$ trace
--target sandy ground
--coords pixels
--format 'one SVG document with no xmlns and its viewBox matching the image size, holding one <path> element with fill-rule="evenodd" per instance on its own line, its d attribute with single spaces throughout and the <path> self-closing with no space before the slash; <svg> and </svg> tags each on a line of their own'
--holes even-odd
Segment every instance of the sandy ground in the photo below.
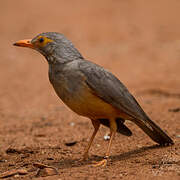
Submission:
<svg viewBox="0 0 180 180">
<path fill-rule="evenodd" d="M 0 12 L 0 138 L 0 175 L 5 172 L 20 169 L 27 170 L 25 175 L 17 174 L 6 179 L 10 179 L 71 179 L 180 179 L 180 173 L 180 77 L 180 10 L 180 2 L 176 0 L 143 1 L 137 0 L 115 0 L 109 1 L 101 0 L 97 1 L 85 0 L 72 1 L 58 0 L 48 1 L 44 0 L 18 1 L 7 0 L 1 1 Z M 83 56 L 92 61 L 103 66 L 113 72 L 128 88 L 151 118 L 164 129 L 175 142 L 174 146 L 162 148 L 157 147 L 141 130 L 131 123 L 127 123 L 133 133 L 132 137 L 127 137 L 117 134 L 112 147 L 111 153 L 112 157 L 107 167 L 93 168 L 90 161 L 99 160 L 103 157 L 108 142 L 103 140 L 103 136 L 108 130 L 102 127 L 96 138 L 91 150 L 89 161 L 81 161 L 83 151 L 93 130 L 91 123 L 88 119 L 78 116 L 66 107 L 57 97 L 49 82 L 47 73 L 48 67 L 44 58 L 36 52 L 28 49 L 15 47 L 11 44 L 17 40 L 34 37 L 38 32 L 55 31 L 65 34 L 75 45 L 79 49 Z M 38 167 L 32 164 L 39 163 L 55 167 L 59 174 L 53 176 L 41 177 L 47 173 L 41 173 L 37 176 Z M 74 146 L 66 146 L 65 142 L 78 141 Z"/>
</svg>

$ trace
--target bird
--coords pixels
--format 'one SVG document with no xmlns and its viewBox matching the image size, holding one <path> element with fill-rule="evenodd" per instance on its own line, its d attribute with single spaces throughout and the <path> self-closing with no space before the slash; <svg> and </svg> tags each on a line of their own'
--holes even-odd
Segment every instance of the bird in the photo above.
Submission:
<svg viewBox="0 0 180 180">
<path fill-rule="evenodd" d="M 94 128 L 94 130 L 87 145 L 84 152 L 83 159 L 87 159 L 89 150 L 101 124 L 109 128 L 110 128 L 110 138 L 105 155 L 101 160 L 93 164 L 93 166 L 106 166 L 110 157 L 110 151 L 113 139 L 114 139 L 116 132 L 120 133 L 126 136 L 130 136 L 133 134 L 124 122 L 128 120 L 134 123 L 144 131 L 150 138 L 161 146 L 168 146 L 174 144 L 173 140 L 154 122 L 151 120 L 141 107 L 137 101 L 121 81 L 110 72 L 101 66 L 96 64 L 91 61 L 85 59 L 75 47 L 71 41 L 66 38 L 63 34 L 56 32 L 45 32 L 37 35 L 32 39 L 28 39 L 17 41 L 13 45 L 21 47 L 27 47 L 35 50 L 41 53 L 47 61 L 49 65 L 49 79 L 58 97 L 73 111 L 79 115 L 90 119 Z"/>
</svg>

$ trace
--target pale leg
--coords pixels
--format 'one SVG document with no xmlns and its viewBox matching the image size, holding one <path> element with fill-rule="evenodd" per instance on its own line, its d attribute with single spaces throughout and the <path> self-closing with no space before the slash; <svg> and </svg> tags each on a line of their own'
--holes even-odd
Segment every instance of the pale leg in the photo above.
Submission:
<svg viewBox="0 0 180 180">
<path fill-rule="evenodd" d="M 96 135 L 98 130 L 99 130 L 100 124 L 99 120 L 91 120 L 92 123 L 94 127 L 94 131 L 87 146 L 85 150 L 85 152 L 83 156 L 84 158 L 82 159 L 87 159 L 88 157 L 88 152 Z"/>
<path fill-rule="evenodd" d="M 106 153 L 104 159 L 99 162 L 95 163 L 93 166 L 97 167 L 98 166 L 106 166 L 107 162 L 109 158 L 111 146 L 112 145 L 112 141 L 114 138 L 117 128 L 116 121 L 113 119 L 111 119 L 110 122 L 110 139 Z"/>
</svg>

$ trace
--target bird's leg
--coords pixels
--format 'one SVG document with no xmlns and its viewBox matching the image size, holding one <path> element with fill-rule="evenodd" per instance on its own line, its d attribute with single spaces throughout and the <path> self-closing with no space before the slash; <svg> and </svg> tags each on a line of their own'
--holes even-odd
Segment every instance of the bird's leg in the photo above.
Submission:
<svg viewBox="0 0 180 180">
<path fill-rule="evenodd" d="M 104 159 L 99 162 L 98 162 L 93 165 L 94 167 L 101 166 L 106 166 L 107 162 L 109 158 L 111 146 L 112 144 L 112 140 L 113 140 L 117 129 L 117 125 L 115 119 L 111 119 L 110 122 L 110 139 L 106 153 Z"/>
<path fill-rule="evenodd" d="M 98 120 L 91 120 L 92 123 L 94 128 L 94 131 L 89 141 L 84 153 L 83 158 L 84 160 L 88 158 L 88 152 L 96 135 L 96 134 L 99 129 L 100 125 L 100 121 Z"/>
</svg>

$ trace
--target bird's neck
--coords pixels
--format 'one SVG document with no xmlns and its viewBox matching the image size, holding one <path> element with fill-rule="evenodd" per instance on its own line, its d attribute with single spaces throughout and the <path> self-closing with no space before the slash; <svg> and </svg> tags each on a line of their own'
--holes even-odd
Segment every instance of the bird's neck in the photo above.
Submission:
<svg viewBox="0 0 180 180">
<path fill-rule="evenodd" d="M 49 55 L 46 55 L 45 57 L 49 64 L 57 64 L 62 65 L 72 61 L 80 59 L 84 59 L 80 54 L 76 55 L 78 54 L 74 55 L 70 54 L 68 57 L 67 54 L 65 56 L 61 55 L 61 57 L 59 54 L 53 53 Z"/>
<path fill-rule="evenodd" d="M 54 56 L 55 55 L 51 55 L 49 56 L 45 56 L 45 57 L 49 64 L 57 64 L 61 65 L 62 63 L 62 65 L 68 62 L 72 61 L 72 59 L 63 58 Z"/>
</svg>

